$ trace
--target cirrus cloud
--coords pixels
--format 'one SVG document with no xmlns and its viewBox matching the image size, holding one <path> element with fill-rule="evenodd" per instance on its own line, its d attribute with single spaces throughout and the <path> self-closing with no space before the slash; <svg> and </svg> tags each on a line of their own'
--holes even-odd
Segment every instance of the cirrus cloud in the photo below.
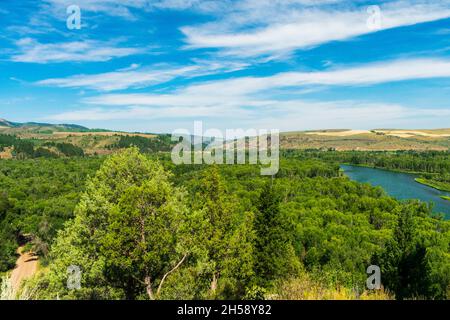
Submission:
<svg viewBox="0 0 450 320">
<path fill-rule="evenodd" d="M 242 63 L 224 62 L 200 62 L 198 64 L 183 66 L 158 65 L 146 67 L 142 67 L 135 65 L 125 69 L 121 69 L 111 72 L 86 75 L 87 74 L 76 75 L 64 78 L 55 78 L 47 79 L 36 82 L 37 85 L 52 86 L 66 88 L 84 88 L 101 91 L 108 91 L 121 90 L 131 88 L 142 88 L 157 84 L 164 83 L 179 77 L 192 78 L 211 74 L 231 72 L 245 68 L 246 64 Z"/>
<path fill-rule="evenodd" d="M 289 54 L 296 50 L 308 48 L 333 41 L 341 41 L 378 31 L 449 18 L 450 14 L 450 3 L 446 1 L 399 1 L 380 3 L 381 17 L 377 28 L 369 28 L 367 23 L 370 17 L 366 11 L 367 6 L 353 6 L 348 5 L 343 7 L 328 6 L 304 7 L 293 6 L 293 2 L 286 2 L 290 5 L 282 6 L 276 1 L 272 10 L 263 11 L 258 9 L 264 8 L 265 0 L 262 5 L 250 1 L 256 10 L 249 12 L 249 6 L 238 7 L 230 16 L 226 16 L 217 21 L 195 26 L 187 26 L 180 29 L 186 37 L 186 48 L 190 49 L 207 48 L 218 49 L 220 54 L 243 57 L 262 56 L 268 56 L 277 57 Z M 284 10 L 285 14 L 271 15 L 275 8 L 279 12 Z"/>
<path fill-rule="evenodd" d="M 10 57 L 10 60 L 14 62 L 35 63 L 43 64 L 48 63 L 79 62 L 102 62 L 111 60 L 111 59 L 144 53 L 146 48 L 124 47 L 120 47 L 114 42 L 92 40 L 76 41 L 53 43 L 41 43 L 34 39 L 30 38 L 24 38 L 19 40 L 15 43 L 17 47 L 17 52 Z"/>
</svg>

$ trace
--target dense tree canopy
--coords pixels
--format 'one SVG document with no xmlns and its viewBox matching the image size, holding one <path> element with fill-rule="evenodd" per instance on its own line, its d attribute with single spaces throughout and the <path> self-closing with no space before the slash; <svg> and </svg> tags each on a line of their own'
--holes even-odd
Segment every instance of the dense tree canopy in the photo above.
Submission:
<svg viewBox="0 0 450 320">
<path fill-rule="evenodd" d="M 14 160 L 0 160 L 0 235 L 2 243 L 0 250 L 0 271 L 6 271 L 14 266 L 17 246 L 25 235 L 32 239 L 33 246 L 39 244 L 34 250 L 45 257 L 49 246 L 57 232 L 68 219 L 72 219 L 74 207 L 79 200 L 79 196 L 84 188 L 86 177 L 95 173 L 103 160 L 98 158 L 88 158 L 84 159 L 34 159 L 18 161 Z"/>
<path fill-rule="evenodd" d="M 106 158 L 46 159 L 1 162 L 0 199 L 1 237 L 5 244 L 0 252 L 4 270 L 11 267 L 17 242 L 17 234 L 30 234 L 46 240 L 49 252 L 45 268 L 28 284 L 37 287 L 36 298 L 87 299 L 248 299 L 272 297 L 299 297 L 294 288 L 319 288 L 313 296 L 345 297 L 368 297 L 376 295 L 365 289 L 367 267 L 372 264 L 380 265 L 384 289 L 398 299 L 419 298 L 448 299 L 450 279 L 450 223 L 432 215 L 428 205 L 417 201 L 400 202 L 386 195 L 382 189 L 351 181 L 341 174 L 336 158 L 329 155 L 311 155 L 316 151 L 284 156 L 279 173 L 274 178 L 261 176 L 258 167 L 249 165 L 217 166 L 191 165 L 175 166 L 165 154 L 143 156 L 135 147 Z M 81 269 L 81 287 L 76 289 L 67 288 L 68 268 L 74 265 Z"/>
</svg>

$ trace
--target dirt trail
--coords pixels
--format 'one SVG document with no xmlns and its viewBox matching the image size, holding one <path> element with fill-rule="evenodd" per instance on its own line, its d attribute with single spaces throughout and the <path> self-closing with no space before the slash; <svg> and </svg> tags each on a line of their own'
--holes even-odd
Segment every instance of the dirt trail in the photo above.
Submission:
<svg viewBox="0 0 450 320">
<path fill-rule="evenodd" d="M 11 278 L 11 284 L 15 293 L 20 287 L 21 281 L 25 279 L 29 278 L 34 275 L 38 268 L 38 257 L 30 252 L 23 253 L 23 247 L 18 247 L 17 252 L 20 256 L 16 263 L 16 268 L 12 271 Z"/>
</svg>

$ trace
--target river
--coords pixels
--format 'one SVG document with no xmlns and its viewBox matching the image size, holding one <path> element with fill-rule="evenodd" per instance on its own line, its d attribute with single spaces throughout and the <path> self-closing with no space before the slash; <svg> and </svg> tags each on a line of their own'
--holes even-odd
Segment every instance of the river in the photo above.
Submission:
<svg viewBox="0 0 450 320">
<path fill-rule="evenodd" d="M 341 165 L 341 167 L 349 178 L 356 181 L 382 187 L 389 195 L 398 199 L 419 199 L 425 202 L 433 202 L 434 206 L 433 211 L 436 213 L 444 213 L 447 220 L 450 219 L 450 202 L 439 197 L 442 196 L 450 196 L 450 193 L 441 191 L 418 183 L 414 180 L 418 175 L 397 172 L 380 169 L 347 165 Z"/>
</svg>

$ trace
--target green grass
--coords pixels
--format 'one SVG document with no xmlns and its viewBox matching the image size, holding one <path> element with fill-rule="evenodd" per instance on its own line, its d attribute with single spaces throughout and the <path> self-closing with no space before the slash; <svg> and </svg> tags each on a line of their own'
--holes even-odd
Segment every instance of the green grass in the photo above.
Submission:
<svg viewBox="0 0 450 320">
<path fill-rule="evenodd" d="M 450 197 L 448 196 L 441 196 L 442 199 L 450 201 Z"/>
<path fill-rule="evenodd" d="M 416 178 L 415 181 L 424 185 L 425 185 L 429 186 L 438 190 L 450 192 L 450 184 L 442 182 L 431 180 L 426 179 L 422 178 Z"/>
</svg>

